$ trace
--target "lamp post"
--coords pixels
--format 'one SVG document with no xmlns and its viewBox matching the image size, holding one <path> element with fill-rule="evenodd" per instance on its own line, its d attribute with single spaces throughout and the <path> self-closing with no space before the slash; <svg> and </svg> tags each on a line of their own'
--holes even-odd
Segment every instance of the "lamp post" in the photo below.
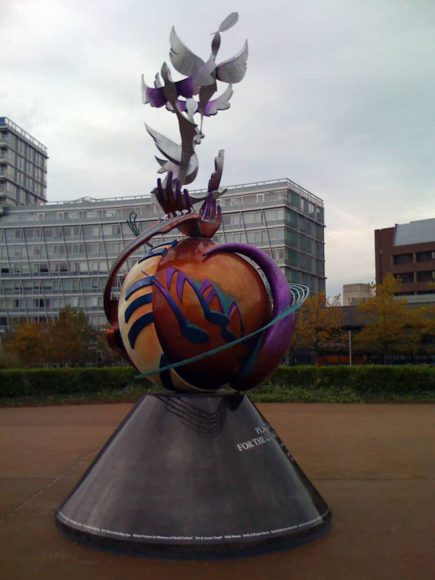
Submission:
<svg viewBox="0 0 435 580">
<path fill-rule="evenodd" d="M 348 331 L 348 335 L 349 353 L 349 366 L 352 366 L 352 331 L 349 327 Z"/>
</svg>

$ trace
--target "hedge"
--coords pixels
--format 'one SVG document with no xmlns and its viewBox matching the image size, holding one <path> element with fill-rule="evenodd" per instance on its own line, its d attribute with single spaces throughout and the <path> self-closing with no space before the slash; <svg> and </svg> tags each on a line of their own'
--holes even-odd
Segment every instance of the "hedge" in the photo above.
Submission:
<svg viewBox="0 0 435 580">
<path fill-rule="evenodd" d="M 100 367 L 98 368 L 59 368 L 37 369 L 10 369 L 0 370 L 0 398 L 5 397 L 33 396 L 57 394 L 69 394 L 98 392 L 104 390 L 122 389 L 137 382 L 135 378 L 137 371 L 130 367 Z"/>
<path fill-rule="evenodd" d="M 283 366 L 278 369 L 268 382 L 255 392 L 260 394 L 272 391 L 276 394 L 288 392 L 297 388 L 313 394 L 313 400 L 323 391 L 340 389 L 349 393 L 389 395 L 390 394 L 413 394 L 435 392 L 435 367 L 411 365 L 405 366 L 327 366 L 323 367 L 307 366 Z M 141 381 L 136 380 L 137 371 L 129 367 L 101 367 L 94 368 L 9 369 L 0 370 L 0 398 L 53 395 L 69 395 L 118 391 L 132 385 L 148 390 L 156 388 L 145 380 Z"/>
<path fill-rule="evenodd" d="M 359 366 L 325 366 L 321 367 L 309 366 L 301 366 L 297 367 L 281 366 L 269 380 L 269 386 L 280 386 L 284 391 L 288 388 L 295 387 L 303 387 L 311 389 L 338 388 L 346 388 L 361 393 L 410 393 L 435 391 L 435 367 L 418 365 L 389 366 L 385 365 L 363 365 Z"/>
</svg>

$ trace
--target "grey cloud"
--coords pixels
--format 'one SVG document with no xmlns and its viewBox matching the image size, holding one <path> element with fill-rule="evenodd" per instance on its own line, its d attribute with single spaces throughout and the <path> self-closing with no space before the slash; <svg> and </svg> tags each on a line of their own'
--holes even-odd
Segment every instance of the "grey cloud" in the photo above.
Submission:
<svg viewBox="0 0 435 580">
<path fill-rule="evenodd" d="M 327 222 L 327 289 L 330 294 L 340 293 L 342 283 L 374 280 L 373 229 L 435 215 L 433 154 L 434 148 L 435 83 L 433 69 L 435 47 L 435 4 L 429 0 L 380 0 L 375 3 L 343 0 L 298 2 L 251 0 L 237 7 L 229 0 L 213 4 L 197 0 L 156 2 L 151 0 L 93 1 L 18 0 L 6 4 L 2 17 L 0 110 L 49 146 L 49 199 L 66 199 L 89 195 L 103 196 L 148 193 L 157 175 L 153 145 L 144 128 L 144 122 L 176 139 L 175 121 L 168 113 L 141 106 L 139 84 L 142 71 L 150 83 L 163 61 L 168 59 L 170 25 L 174 23 L 181 38 L 199 55 L 208 56 L 210 34 L 227 14 L 237 8 L 241 14 L 238 26 L 223 35 L 222 52 L 225 58 L 237 51 L 248 36 L 250 47 L 247 77 L 235 89 L 231 109 L 205 122 L 206 138 L 199 149 L 200 175 L 194 186 L 205 186 L 218 148 L 226 148 L 225 183 L 230 184 L 288 177 L 325 199 Z"/>
</svg>

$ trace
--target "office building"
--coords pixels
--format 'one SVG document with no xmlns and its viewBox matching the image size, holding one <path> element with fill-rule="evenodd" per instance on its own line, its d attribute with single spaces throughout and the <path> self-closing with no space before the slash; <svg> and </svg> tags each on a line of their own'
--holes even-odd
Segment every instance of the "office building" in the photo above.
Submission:
<svg viewBox="0 0 435 580">
<path fill-rule="evenodd" d="M 401 224 L 397 224 L 393 227 L 375 230 L 376 283 L 381 284 L 387 274 L 391 274 L 401 281 L 401 290 L 399 294 L 403 296 L 431 295 L 435 294 L 435 218 Z"/>
<path fill-rule="evenodd" d="M 0 117 L 0 206 L 18 206 L 39 205 L 46 202 L 47 174 L 47 149 L 43 144 L 6 117 Z"/>
<path fill-rule="evenodd" d="M 126 245 L 134 236 L 127 223 L 132 210 L 137 213 L 137 226 L 142 232 L 161 217 L 161 210 L 154 205 L 150 197 L 132 196 L 103 199 L 84 198 L 74 201 L 11 209 L 0 221 L 0 332 L 21 320 L 43 320 L 55 316 L 62 307 L 69 305 L 84 310 L 93 326 L 100 327 L 106 324 L 102 306 L 102 294 L 111 265 Z M 325 290 L 324 255 L 324 209 L 322 200 L 288 179 L 232 186 L 220 199 L 223 213 L 223 223 L 214 240 L 218 242 L 247 242 L 259 247 L 272 256 L 283 271 L 288 281 L 307 285 L 313 293 Z M 136 259 L 129 259 L 128 267 L 132 266 Z M 196 196 L 204 191 L 191 191 Z M 168 237 L 173 238 L 178 234 L 174 232 Z M 152 243 L 162 242 L 162 237 Z"/>
<path fill-rule="evenodd" d="M 353 284 L 347 284 L 343 285 L 343 306 L 351 306 L 358 305 L 361 301 L 366 299 L 370 297 L 371 284 L 365 283 L 355 283 Z"/>
</svg>

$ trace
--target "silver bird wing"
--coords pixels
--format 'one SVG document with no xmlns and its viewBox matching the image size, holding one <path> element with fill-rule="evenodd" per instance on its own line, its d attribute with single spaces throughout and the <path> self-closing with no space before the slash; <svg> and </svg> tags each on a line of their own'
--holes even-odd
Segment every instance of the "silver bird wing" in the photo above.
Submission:
<svg viewBox="0 0 435 580">
<path fill-rule="evenodd" d="M 199 107 L 199 112 L 205 116 L 212 116 L 217 114 L 219 110 L 225 110 L 231 107 L 230 101 L 233 94 L 232 84 L 229 84 L 225 91 L 215 99 L 208 101 L 203 108 Z"/>
<path fill-rule="evenodd" d="M 170 52 L 169 54 L 171 62 L 175 69 L 180 73 L 187 76 L 194 76 L 204 64 L 204 61 L 190 50 L 181 40 L 176 33 L 175 28 L 172 27 L 170 35 Z"/>
<path fill-rule="evenodd" d="M 229 29 L 234 26 L 237 22 L 239 16 L 237 12 L 233 12 L 228 15 L 221 23 L 219 27 L 219 32 L 223 32 Z"/>
<path fill-rule="evenodd" d="M 178 165 L 180 164 L 181 156 L 181 146 L 177 144 L 168 138 L 151 128 L 149 125 L 145 124 L 146 129 L 149 134 L 152 138 L 158 150 L 170 161 Z"/>
<path fill-rule="evenodd" d="M 179 179 L 180 165 L 167 160 L 161 159 L 156 156 L 155 158 L 160 166 L 157 173 L 161 174 L 169 172 L 172 172 L 174 179 Z M 196 178 L 199 168 L 198 156 L 195 154 L 190 158 L 189 162 L 184 179 L 184 185 L 191 183 Z"/>
<path fill-rule="evenodd" d="M 237 83 L 241 81 L 245 75 L 247 69 L 248 47 L 247 39 L 244 45 L 240 52 L 231 58 L 219 64 L 216 68 L 216 78 L 222 82 L 231 83 Z"/>
</svg>

